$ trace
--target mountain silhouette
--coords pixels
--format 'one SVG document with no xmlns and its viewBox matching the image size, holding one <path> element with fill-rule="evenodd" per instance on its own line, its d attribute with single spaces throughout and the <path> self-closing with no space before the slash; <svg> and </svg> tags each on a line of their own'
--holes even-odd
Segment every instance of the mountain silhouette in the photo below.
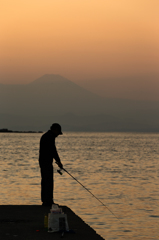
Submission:
<svg viewBox="0 0 159 240">
<path fill-rule="evenodd" d="M 23 84 L 11 85 L 0 84 L 0 128 L 9 128 L 15 130 L 46 130 L 54 122 L 58 122 L 62 124 L 65 130 L 84 131 L 159 131 L 158 121 L 159 119 L 159 114 L 158 110 L 159 104 L 158 102 L 151 102 L 115 99 L 105 99 L 79 86 L 73 82 L 59 75 L 47 74 L 28 84 L 22 85 Z"/>
</svg>

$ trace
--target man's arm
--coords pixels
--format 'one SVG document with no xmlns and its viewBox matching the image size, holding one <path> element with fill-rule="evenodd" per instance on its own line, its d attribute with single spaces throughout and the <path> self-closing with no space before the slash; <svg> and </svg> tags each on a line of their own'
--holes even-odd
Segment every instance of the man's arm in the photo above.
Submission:
<svg viewBox="0 0 159 240">
<path fill-rule="evenodd" d="M 62 169 L 63 168 L 63 164 L 62 164 L 59 156 L 55 145 L 54 154 L 54 158 L 56 162 L 56 163 L 59 167 L 60 168 Z"/>
</svg>

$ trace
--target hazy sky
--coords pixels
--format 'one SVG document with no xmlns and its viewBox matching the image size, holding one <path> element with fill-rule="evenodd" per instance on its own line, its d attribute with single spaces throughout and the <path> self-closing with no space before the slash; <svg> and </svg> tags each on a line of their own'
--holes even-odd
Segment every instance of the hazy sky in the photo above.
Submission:
<svg viewBox="0 0 159 240">
<path fill-rule="evenodd" d="M 84 85 L 86 83 L 89 88 L 104 96 L 121 96 L 126 97 L 131 95 L 137 98 L 159 99 L 159 4 L 159 0 L 26 0 L 2 0 L 0 6 L 0 83 L 28 83 L 45 74 L 59 74 L 73 81 Z"/>
</svg>

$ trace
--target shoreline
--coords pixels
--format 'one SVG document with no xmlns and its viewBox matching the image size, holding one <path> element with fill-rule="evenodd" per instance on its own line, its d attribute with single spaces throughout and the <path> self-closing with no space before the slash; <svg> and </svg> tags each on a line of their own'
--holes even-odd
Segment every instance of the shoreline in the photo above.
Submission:
<svg viewBox="0 0 159 240">
<path fill-rule="evenodd" d="M 43 131 L 30 131 L 32 130 L 28 131 L 17 131 L 6 129 L 0 129 L 0 133 L 43 133 Z"/>
<path fill-rule="evenodd" d="M 82 131 L 78 130 L 74 131 L 70 130 L 71 131 L 64 131 L 67 132 L 72 132 L 83 133 L 81 132 L 90 133 L 131 133 L 135 134 L 133 133 L 142 134 L 158 134 L 159 132 L 159 131 Z M 29 130 L 25 131 L 19 130 L 12 130 L 4 129 L 0 129 L 0 133 L 43 133 L 47 131 L 48 130 L 43 131 L 39 130 L 40 131 Z"/>
</svg>

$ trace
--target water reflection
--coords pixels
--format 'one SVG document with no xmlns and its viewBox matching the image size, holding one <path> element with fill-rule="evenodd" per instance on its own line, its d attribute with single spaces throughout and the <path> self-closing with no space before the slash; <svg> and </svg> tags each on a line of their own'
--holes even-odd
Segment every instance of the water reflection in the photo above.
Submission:
<svg viewBox="0 0 159 240">
<path fill-rule="evenodd" d="M 159 184 L 158 180 L 159 174 L 159 134 L 142 134 L 120 133 L 65 133 L 62 137 L 57 139 L 57 146 L 60 155 L 66 169 L 95 195 L 123 222 L 123 224 L 111 214 L 108 209 L 103 206 L 84 189 L 68 175 L 65 172 L 62 176 L 57 173 L 55 168 L 55 201 L 62 205 L 66 205 L 70 208 L 90 225 L 101 235 L 106 239 L 159 239 L 158 229 L 159 223 L 159 209 L 158 205 L 159 199 Z M 41 204 L 40 199 L 40 173 L 38 163 L 38 151 L 39 141 L 41 134 L 16 134 L 2 133 L 0 136 L 1 141 L 0 152 L 0 157 L 4 160 L 0 162 L 1 169 L 0 180 L 1 194 L 0 198 L 1 204 Z"/>
</svg>

